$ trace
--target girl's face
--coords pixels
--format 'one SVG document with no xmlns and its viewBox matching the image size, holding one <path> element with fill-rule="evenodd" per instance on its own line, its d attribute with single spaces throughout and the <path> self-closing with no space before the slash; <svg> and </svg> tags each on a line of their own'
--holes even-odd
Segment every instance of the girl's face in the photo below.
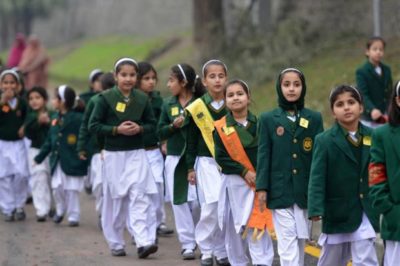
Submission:
<svg viewBox="0 0 400 266">
<path fill-rule="evenodd" d="M 40 110 L 45 107 L 46 102 L 45 100 L 39 93 L 35 91 L 36 92 L 31 92 L 29 95 L 29 105 L 32 109 L 36 111 Z"/>
<path fill-rule="evenodd" d="M 157 82 L 157 78 L 155 72 L 151 70 L 144 75 L 143 76 L 140 81 L 139 88 L 143 91 L 147 93 L 149 93 L 153 91 L 155 87 Z"/>
<path fill-rule="evenodd" d="M 55 110 L 60 110 L 62 105 L 62 101 L 56 96 L 53 98 L 52 99 L 52 105 Z"/>
<path fill-rule="evenodd" d="M 371 45 L 366 51 L 366 55 L 371 63 L 375 65 L 378 65 L 382 59 L 384 55 L 384 44 L 379 40 L 375 40 Z"/>
<path fill-rule="evenodd" d="M 335 119 L 341 124 L 350 125 L 354 123 L 358 123 L 358 121 L 363 111 L 363 106 L 354 98 L 350 92 L 345 92 L 338 95 L 333 105 L 332 113 Z"/>
<path fill-rule="evenodd" d="M 169 78 L 167 83 L 167 87 L 169 88 L 171 92 L 174 96 L 178 96 L 184 89 L 185 91 L 185 82 L 183 81 L 179 81 L 175 74 L 171 74 Z"/>
<path fill-rule="evenodd" d="M 250 100 L 249 96 L 241 85 L 242 84 L 235 83 L 233 84 L 228 86 L 226 90 L 226 96 L 225 98 L 227 107 L 233 112 L 240 112 L 244 110 L 247 110 L 247 108 L 250 102 Z"/>
<path fill-rule="evenodd" d="M 210 91 L 216 94 L 223 93 L 224 85 L 226 82 L 227 78 L 224 67 L 220 65 L 214 65 L 210 64 L 212 65 L 207 66 L 206 73 L 207 73 L 205 77 L 203 77 L 202 82 L 205 87 Z"/>
<path fill-rule="evenodd" d="M 11 74 L 8 74 L 4 75 L 1 81 L 0 87 L 3 93 L 11 95 L 15 95 L 15 94 L 17 91 L 19 85 L 15 77 Z"/>
<path fill-rule="evenodd" d="M 92 82 L 91 85 L 92 88 L 94 92 L 101 92 L 102 90 L 102 86 L 100 80 L 100 78 L 98 78 Z"/>
<path fill-rule="evenodd" d="M 119 89 L 125 92 L 130 92 L 135 85 L 137 80 L 137 72 L 134 66 L 127 64 L 125 64 L 120 66 L 119 72 L 118 72 L 114 74 L 114 78 L 116 79 L 116 83 Z"/>
<path fill-rule="evenodd" d="M 288 72 L 282 75 L 281 87 L 282 93 L 285 98 L 288 102 L 295 102 L 300 98 L 302 90 L 302 83 L 298 73 L 294 72 Z"/>
</svg>

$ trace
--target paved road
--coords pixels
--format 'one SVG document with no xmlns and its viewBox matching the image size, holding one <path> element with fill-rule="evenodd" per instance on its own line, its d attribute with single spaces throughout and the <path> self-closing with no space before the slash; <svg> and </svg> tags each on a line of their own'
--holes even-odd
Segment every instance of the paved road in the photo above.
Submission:
<svg viewBox="0 0 400 266">
<path fill-rule="evenodd" d="M 0 262 L 2 266 L 14 265 L 19 266 L 27 265 L 31 266 L 54 265 L 66 266 L 73 265 L 117 265 L 121 266 L 128 265 L 141 265 L 145 266 L 162 265 L 182 265 L 186 266 L 199 265 L 199 260 L 189 261 L 182 261 L 180 255 L 180 246 L 175 234 L 170 237 L 164 237 L 159 239 L 159 250 L 157 253 L 145 260 L 138 260 L 136 253 L 136 248 L 130 244 L 126 245 L 127 256 L 115 258 L 111 256 L 102 234 L 97 227 L 97 218 L 94 209 L 94 198 L 85 194 L 81 194 L 81 201 L 82 217 L 80 227 L 74 228 L 70 228 L 65 221 L 61 225 L 56 225 L 49 221 L 42 223 L 37 223 L 34 215 L 33 206 L 29 204 L 26 208 L 27 214 L 27 221 L 7 223 L 0 219 Z M 305 265 L 309 266 L 316 265 L 316 259 L 309 256 L 307 256 Z M 169 215 L 167 222 L 169 226 L 173 226 L 173 221 L 171 215 L 171 209 L 167 206 L 167 211 Z M 279 259 L 276 253 L 275 258 L 274 265 L 279 265 Z M 127 233 L 125 240 L 129 243 L 130 239 Z M 198 250 L 197 254 L 199 258 Z"/>
</svg>

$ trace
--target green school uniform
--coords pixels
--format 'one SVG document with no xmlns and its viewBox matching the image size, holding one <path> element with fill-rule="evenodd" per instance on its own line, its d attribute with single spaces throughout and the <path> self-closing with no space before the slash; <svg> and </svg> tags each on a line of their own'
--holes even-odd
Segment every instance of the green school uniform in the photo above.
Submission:
<svg viewBox="0 0 400 266">
<path fill-rule="evenodd" d="M 18 136 L 18 132 L 25 120 L 27 113 L 27 106 L 26 102 L 22 99 L 16 96 L 17 102 L 15 109 L 11 108 L 8 103 L 0 103 L 0 139 L 7 141 L 14 141 L 22 139 Z"/>
<path fill-rule="evenodd" d="M 317 134 L 323 131 L 323 126 L 321 114 L 305 108 L 301 109 L 295 123 L 288 119 L 286 111 L 280 107 L 270 112 L 263 113 L 259 119 L 259 140 L 256 185 L 257 191 L 262 190 L 267 191 L 267 206 L 271 209 L 280 209 L 287 208 L 296 203 L 301 209 L 307 209 L 307 197 L 310 168 L 313 150 L 314 138 Z"/>
<path fill-rule="evenodd" d="M 356 70 L 356 81 L 358 89 L 360 90 L 363 96 L 364 100 L 364 109 L 363 119 L 370 121 L 372 120 L 370 114 L 373 109 L 379 109 L 382 113 L 386 113 L 389 104 L 388 100 L 390 96 L 393 84 L 392 83 L 391 69 L 386 65 L 380 62 L 380 66 L 382 70 L 382 75 L 377 74 L 373 65 L 368 61 Z"/>
<path fill-rule="evenodd" d="M 149 100 L 153 111 L 154 116 L 157 122 L 159 121 L 161 113 L 161 109 L 163 104 L 163 100 L 161 96 L 160 97 L 160 92 L 156 91 L 151 91 L 153 92 L 148 93 Z M 158 148 L 159 139 L 156 131 L 152 131 L 147 134 L 144 135 L 144 144 L 146 149 Z"/>
<path fill-rule="evenodd" d="M 178 156 L 183 156 L 185 145 L 185 137 L 186 135 L 185 128 L 174 128 L 171 123 L 179 116 L 184 114 L 184 108 L 186 107 L 180 104 L 177 96 L 172 96 L 164 101 L 162 108 L 158 125 L 158 136 L 161 141 L 167 141 L 167 155 Z M 180 160 L 175 169 L 174 178 L 174 204 L 181 204 L 187 202 L 188 183 L 187 178 L 187 166 L 184 160 Z M 192 97 L 187 105 L 193 102 L 196 98 Z"/>
<path fill-rule="evenodd" d="M 34 159 L 39 165 L 50 152 L 50 160 L 51 174 L 53 174 L 58 163 L 60 163 L 61 169 L 66 175 L 82 177 L 87 174 L 87 161 L 80 160 L 76 149 L 78 135 L 80 126 L 82 122 L 83 114 L 73 111 L 69 111 L 62 115 L 58 114 L 53 117 L 46 141 L 42 146 L 38 155 Z"/>
<path fill-rule="evenodd" d="M 371 169 L 369 178 L 370 186 L 369 194 L 372 201 L 372 205 L 377 212 L 383 214 L 383 219 L 381 225 L 381 235 L 384 240 L 400 241 L 400 156 L 400 126 L 394 127 L 387 124 L 374 130 L 372 135 L 371 158 L 371 166 L 380 164 L 385 167 L 385 179 L 377 181 Z"/>
<path fill-rule="evenodd" d="M 203 138 L 199 129 L 195 123 L 189 112 L 187 112 L 188 122 L 187 128 L 186 147 L 187 148 L 186 153 L 186 163 L 188 169 L 194 169 L 194 165 L 197 156 L 213 157 L 212 156 Z M 218 110 L 212 107 L 211 102 L 214 100 L 208 92 L 201 97 L 208 109 L 210 114 L 214 121 L 218 120 L 225 116 L 227 112 L 225 106 L 225 105 Z"/>
<path fill-rule="evenodd" d="M 125 98 L 117 87 L 113 87 L 112 89 L 100 93 L 95 105 L 94 109 L 89 120 L 89 131 L 95 134 L 104 136 L 104 149 L 111 151 L 125 151 L 139 149 L 143 149 L 144 147 L 143 135 L 153 131 L 155 131 L 156 123 L 150 103 L 146 94 L 136 89 L 132 90 L 128 98 Z M 116 129 L 123 121 L 132 121 L 142 126 L 143 132 L 133 136 L 126 136 L 121 134 L 117 134 Z"/>
<path fill-rule="evenodd" d="M 87 106 L 89 102 L 90 99 L 97 94 L 99 93 L 92 91 L 94 90 L 89 89 L 89 91 L 85 92 L 80 94 L 79 97 L 85 104 L 85 106 Z"/>
<path fill-rule="evenodd" d="M 253 166 L 256 167 L 257 163 L 257 150 L 258 146 L 257 127 L 257 120 L 256 116 L 249 112 L 247 118 L 248 124 L 244 126 L 237 123 L 230 112 L 226 116 L 226 123 L 227 127 L 233 126 L 239 137 L 239 138 L 248 157 Z M 247 169 L 241 164 L 233 160 L 228 153 L 217 131 L 214 131 L 215 153 L 215 157 L 218 164 L 222 169 L 222 173 L 227 174 L 241 175 L 243 178 L 249 169 Z"/>
<path fill-rule="evenodd" d="M 364 211 L 369 219 L 375 230 L 378 230 L 378 217 L 373 211 L 371 205 L 371 200 L 368 194 L 368 164 L 370 159 L 371 129 L 360 124 L 358 132 L 360 142 L 358 148 L 345 137 L 347 133 L 337 122 L 333 127 L 320 134 L 316 137 L 309 185 L 308 212 L 309 217 L 322 216 L 322 232 L 329 234 L 344 233 L 350 233 L 356 231 L 362 221 L 362 215 Z"/>
<path fill-rule="evenodd" d="M 36 111 L 31 110 L 28 114 L 25 121 L 24 125 L 24 129 L 25 135 L 27 138 L 31 140 L 31 147 L 34 148 L 40 149 L 41 147 L 44 143 L 47 137 L 48 132 L 50 127 L 50 123 L 48 124 L 40 124 L 38 121 L 38 117 L 39 113 Z M 52 116 L 53 115 L 48 112 L 49 116 L 52 117 Z"/>
</svg>

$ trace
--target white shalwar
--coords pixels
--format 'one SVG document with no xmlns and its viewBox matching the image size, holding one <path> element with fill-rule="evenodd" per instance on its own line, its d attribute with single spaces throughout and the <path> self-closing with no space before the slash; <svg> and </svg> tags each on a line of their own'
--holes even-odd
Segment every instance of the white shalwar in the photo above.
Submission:
<svg viewBox="0 0 400 266">
<path fill-rule="evenodd" d="M 92 192 L 95 198 L 95 208 L 98 215 L 102 215 L 101 214 L 103 199 L 103 185 L 102 187 L 103 181 L 103 162 L 102 158 L 101 153 L 95 153 L 92 157 L 89 170 L 90 182 L 92 185 Z"/>
<path fill-rule="evenodd" d="M 123 234 L 128 219 L 134 237 L 138 248 L 149 245 L 154 244 L 156 236 L 156 222 L 149 222 L 149 216 L 156 212 L 155 211 L 151 201 L 151 194 L 158 193 L 155 181 L 152 176 L 149 164 L 144 149 L 138 149 L 127 151 L 104 151 L 103 199 L 102 222 L 103 232 L 110 249 L 123 249 L 125 245 Z"/>
<path fill-rule="evenodd" d="M 352 266 L 379 266 L 374 243 L 375 242 L 376 234 L 365 213 L 363 212 L 362 221 L 358 229 L 354 232 L 350 233 L 328 234 L 322 233 L 319 238 L 318 243 L 322 248 L 321 255 L 318 262 L 319 266 L 331 265 L 346 266 L 350 259 L 352 259 Z"/>
<path fill-rule="evenodd" d="M 36 210 L 36 215 L 42 217 L 46 216 L 49 213 L 51 205 L 51 191 L 49 186 L 50 174 L 50 167 L 48 157 L 40 164 L 35 163 L 34 158 L 39 152 L 40 150 L 36 148 L 31 147 L 28 151 L 29 164 L 30 176 L 29 183 L 31 190 L 33 200 L 33 204 Z"/>
<path fill-rule="evenodd" d="M 165 162 L 165 181 L 166 193 L 171 200 L 173 212 L 174 214 L 175 226 L 178 234 L 178 238 L 182 246 L 182 249 L 195 249 L 196 245 L 195 234 L 195 226 L 199 219 L 200 212 L 200 208 L 197 197 L 196 186 L 188 184 L 188 191 L 187 202 L 182 204 L 177 205 L 173 204 L 174 196 L 174 173 L 181 156 L 167 155 Z"/>
<path fill-rule="evenodd" d="M 0 140 L 0 165 L 1 163 L 0 172 L 0 206 L 4 214 L 9 215 L 17 208 L 23 208 L 27 199 L 28 187 L 28 180 L 29 172 L 27 158 L 27 154 L 23 140 L 11 141 Z"/>
<path fill-rule="evenodd" d="M 51 184 L 53 191 L 53 195 L 55 202 L 56 208 L 56 212 L 58 216 L 64 216 L 65 213 L 69 222 L 79 222 L 80 218 L 80 212 L 79 193 L 83 190 L 84 186 L 84 176 L 71 176 L 67 175 L 63 172 L 61 168 L 60 163 L 58 163 L 52 177 Z"/>
<path fill-rule="evenodd" d="M 164 205 L 164 174 L 163 176 L 164 168 L 164 159 L 160 149 L 156 148 L 158 149 L 146 150 L 146 155 L 148 159 L 153 177 L 156 183 L 158 192 L 157 194 L 153 194 L 152 197 L 153 204 L 156 210 L 156 222 L 157 228 L 161 224 L 166 222 L 166 217 Z"/>
<path fill-rule="evenodd" d="M 196 241 L 199 246 L 201 253 L 206 256 L 214 255 L 219 259 L 227 257 L 225 246 L 225 235 L 218 225 L 218 201 L 221 187 L 222 177 L 217 164 L 214 158 L 210 157 L 199 156 L 196 160 L 195 168 L 196 172 L 196 181 L 198 185 L 198 192 L 201 208 L 201 212 L 200 219 L 196 226 L 195 233 Z"/>
<path fill-rule="evenodd" d="M 272 209 L 273 222 L 277 238 L 278 246 L 278 253 L 280 257 L 280 264 L 283 266 L 304 266 L 304 256 L 305 240 L 309 238 L 309 235 L 311 223 L 307 217 L 307 210 L 299 208 L 296 203 L 292 207 L 284 209 Z"/>
<path fill-rule="evenodd" d="M 225 245 L 229 261 L 234 266 L 244 266 L 248 265 L 249 261 L 246 250 L 248 249 L 250 254 L 252 264 L 271 266 L 273 261 L 274 253 L 272 241 L 268 233 L 266 231 L 259 240 L 252 240 L 253 229 L 249 229 L 246 239 L 244 241 L 241 235 L 243 232 L 251 213 L 253 206 L 255 194 L 248 186 L 242 177 L 238 175 L 228 175 L 222 174 L 223 179 L 221 188 L 220 199 L 218 203 L 218 211 L 219 225 L 225 232 Z"/>
<path fill-rule="evenodd" d="M 400 259 L 400 242 L 398 241 L 394 241 L 386 240 L 385 243 L 384 263 L 384 266 L 395 266 L 399 265 Z"/>
</svg>

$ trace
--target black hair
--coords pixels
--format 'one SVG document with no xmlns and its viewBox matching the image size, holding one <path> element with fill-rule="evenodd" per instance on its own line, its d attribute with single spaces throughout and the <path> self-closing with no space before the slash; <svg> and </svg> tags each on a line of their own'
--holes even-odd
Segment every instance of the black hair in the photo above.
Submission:
<svg viewBox="0 0 400 266">
<path fill-rule="evenodd" d="M 38 86 L 33 86 L 35 87 L 31 87 L 33 88 L 27 92 L 27 98 L 29 99 L 30 94 L 34 92 L 38 93 L 45 101 L 48 101 L 48 94 L 45 88 Z"/>
<path fill-rule="evenodd" d="M 227 89 L 230 86 L 234 84 L 239 84 L 244 90 L 248 97 L 250 97 L 250 90 L 247 84 L 242 80 L 238 79 L 234 79 L 226 83 L 226 85 L 224 87 L 224 97 L 226 97 Z"/>
<path fill-rule="evenodd" d="M 103 91 L 111 88 L 115 86 L 115 81 L 113 73 L 109 72 L 105 72 L 100 78 L 100 80 L 102 88 Z"/>
<path fill-rule="evenodd" d="M 74 89 L 68 86 L 67 85 L 64 91 L 64 98 L 66 100 L 62 103 L 64 103 L 64 107 L 68 110 L 73 110 L 78 112 L 82 112 L 84 111 L 85 105 L 83 101 L 78 97 L 77 98 Z M 59 87 L 57 87 L 56 90 L 56 96 L 60 101 L 62 100 L 60 95 L 59 94 Z"/>
<path fill-rule="evenodd" d="M 186 81 L 185 87 L 187 90 L 191 90 L 196 98 L 200 97 L 204 94 L 206 90 L 202 84 L 201 80 L 196 74 L 194 69 L 190 65 L 183 63 L 182 64 L 178 64 L 173 66 L 171 69 L 173 75 L 177 78 L 179 82 Z"/>
<path fill-rule="evenodd" d="M 222 66 L 224 70 L 226 76 L 227 74 L 227 68 L 225 64 L 221 61 L 216 59 L 213 59 L 208 61 L 203 65 L 202 70 L 202 74 L 204 79 L 207 75 L 208 68 L 209 66 L 214 65 Z"/>
<path fill-rule="evenodd" d="M 363 103 L 363 99 L 361 94 L 358 89 L 353 86 L 343 84 L 345 85 L 340 85 L 334 88 L 331 92 L 329 98 L 331 110 L 333 110 L 334 103 L 335 103 L 339 95 L 344 94 L 342 93 L 348 92 L 350 93 L 352 98 L 353 98 L 362 105 Z"/>
<path fill-rule="evenodd" d="M 397 81 L 395 85 L 392 93 L 391 100 L 389 105 L 388 112 L 389 124 L 392 126 L 397 127 L 395 126 L 400 126 L 400 108 L 397 103 L 396 100 L 397 97 L 400 97 L 400 81 Z"/>
<path fill-rule="evenodd" d="M 146 62 L 139 62 L 138 65 L 138 80 L 137 85 L 138 87 L 140 83 L 144 75 L 145 75 L 151 71 L 155 72 L 156 80 L 158 80 L 158 77 L 157 72 L 154 67 L 150 63 Z"/>
<path fill-rule="evenodd" d="M 384 48 L 386 47 L 386 43 L 384 39 L 381 37 L 377 36 L 373 36 L 371 37 L 367 40 L 366 47 L 367 50 L 370 49 L 370 48 L 374 42 L 378 41 L 382 42 Z"/>
<path fill-rule="evenodd" d="M 117 75 L 121 69 L 122 66 L 125 65 L 130 65 L 134 67 L 137 73 L 138 71 L 138 65 L 135 60 L 134 60 L 130 58 L 124 58 L 117 60 L 116 64 L 115 62 L 114 70 Z"/>
</svg>

